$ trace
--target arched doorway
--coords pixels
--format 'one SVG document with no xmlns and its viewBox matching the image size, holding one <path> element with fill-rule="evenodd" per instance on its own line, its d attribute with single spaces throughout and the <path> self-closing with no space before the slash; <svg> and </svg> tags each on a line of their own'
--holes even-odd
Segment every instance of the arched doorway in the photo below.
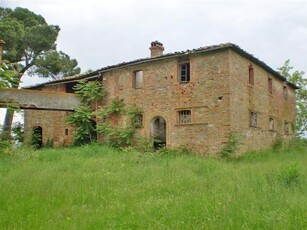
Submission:
<svg viewBox="0 0 307 230">
<path fill-rule="evenodd" d="M 31 143 L 34 148 L 37 149 L 41 148 L 43 146 L 42 131 L 42 127 L 38 126 L 37 126 L 33 128 L 32 135 Z"/>
<path fill-rule="evenodd" d="M 151 134 L 154 138 L 154 148 L 158 149 L 159 148 L 166 146 L 166 122 L 164 118 L 159 116 L 153 119 L 151 123 Z"/>
</svg>

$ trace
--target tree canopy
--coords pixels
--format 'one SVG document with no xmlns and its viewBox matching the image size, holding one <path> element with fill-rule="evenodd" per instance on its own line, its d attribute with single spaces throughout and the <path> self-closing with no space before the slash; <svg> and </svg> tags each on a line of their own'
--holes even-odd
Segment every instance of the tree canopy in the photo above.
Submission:
<svg viewBox="0 0 307 230">
<path fill-rule="evenodd" d="M 287 60 L 282 67 L 278 68 L 280 74 L 284 76 L 290 82 L 294 84 L 299 87 L 296 92 L 296 129 L 298 134 L 302 134 L 302 133 L 307 131 L 307 79 L 303 77 L 305 73 L 302 71 L 297 71 L 297 70 L 293 72 L 293 68 L 290 64 L 290 60 Z"/>
<path fill-rule="evenodd" d="M 16 70 L 15 69 L 15 65 L 17 65 L 1 62 L 0 63 L 0 88 L 9 88 L 13 86 L 14 85 L 18 84 L 18 82 L 17 78 L 18 74 Z"/>
<path fill-rule="evenodd" d="M 56 25 L 49 25 L 43 17 L 32 12 L 27 9 L 18 7 L 13 10 L 8 8 L 0 8 L 0 39 L 3 39 L 6 43 L 4 47 L 3 59 L 11 63 L 19 63 L 18 71 L 20 79 L 27 70 L 30 75 L 37 75 L 41 77 L 51 77 L 55 79 L 71 75 L 80 73 L 80 68 L 77 67 L 78 63 L 75 59 L 71 59 L 66 53 L 56 51 L 56 42 L 60 29 L 60 27 Z"/>
<path fill-rule="evenodd" d="M 3 54 L 2 59 L 8 63 L 18 63 L 12 66 L 17 74 L 16 83 L 12 84 L 6 80 L 1 80 L 4 86 L 8 86 L 18 88 L 21 77 L 26 73 L 29 76 L 36 75 L 40 77 L 49 77 L 56 79 L 80 73 L 80 69 L 76 60 L 71 58 L 66 54 L 56 49 L 56 42 L 60 29 L 60 27 L 56 25 L 49 25 L 43 17 L 27 9 L 18 7 L 14 9 L 0 7 L 0 40 L 4 40 L 5 44 L 3 48 Z M 10 132 L 13 118 L 13 112 L 8 109 L 4 121 L 3 131 Z M 7 68 L 2 70 L 3 79 L 8 79 L 7 77 L 9 73 Z"/>
</svg>

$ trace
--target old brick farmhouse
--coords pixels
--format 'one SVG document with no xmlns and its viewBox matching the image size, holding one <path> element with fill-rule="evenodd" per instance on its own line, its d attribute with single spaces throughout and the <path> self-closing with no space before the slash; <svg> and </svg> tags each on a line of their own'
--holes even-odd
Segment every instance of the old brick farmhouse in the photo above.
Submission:
<svg viewBox="0 0 307 230">
<path fill-rule="evenodd" d="M 214 154 L 220 151 L 221 147 L 228 143 L 230 134 L 234 133 L 240 137 L 240 150 L 243 151 L 269 147 L 277 137 L 291 138 L 293 134 L 292 126 L 295 119 L 295 92 L 296 86 L 290 83 L 282 76 L 267 65 L 236 45 L 228 43 L 168 54 L 163 54 L 164 48 L 162 43 L 155 41 L 150 44 L 151 57 L 137 60 L 103 68 L 88 74 L 53 81 L 27 88 L 34 90 L 74 93 L 73 86 L 81 79 L 97 80 L 102 81 L 108 92 L 106 104 L 110 103 L 113 98 L 122 98 L 127 105 L 136 104 L 143 112 L 140 118 L 142 123 L 137 133 L 142 136 L 155 136 L 168 147 L 176 147 L 185 146 L 203 155 Z M 55 146 L 70 145 L 73 141 L 74 128 L 66 124 L 66 117 L 72 112 L 39 110 L 25 110 L 25 141 L 29 141 L 34 127 L 41 127 L 43 144 L 52 139 Z M 123 118 L 123 126 L 130 122 Z"/>
</svg>

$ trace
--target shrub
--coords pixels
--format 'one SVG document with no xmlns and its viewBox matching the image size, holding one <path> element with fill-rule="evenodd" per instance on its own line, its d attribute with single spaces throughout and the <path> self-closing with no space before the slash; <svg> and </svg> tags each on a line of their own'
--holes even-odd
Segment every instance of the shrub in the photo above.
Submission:
<svg viewBox="0 0 307 230">
<path fill-rule="evenodd" d="M 273 152 L 274 151 L 278 151 L 282 149 L 284 145 L 284 142 L 282 138 L 280 137 L 279 137 L 275 139 L 272 145 Z"/>
<path fill-rule="evenodd" d="M 282 184 L 283 185 L 287 187 L 293 187 L 298 185 L 299 183 L 299 174 L 298 169 L 296 165 L 291 165 L 289 166 L 284 168 L 280 170 L 280 171 L 278 174 L 278 179 Z"/>
<path fill-rule="evenodd" d="M 41 132 L 39 128 L 40 127 L 34 127 L 32 133 L 31 141 L 31 145 L 32 145 L 34 149 L 38 149 L 42 147 L 42 137 Z"/>
<path fill-rule="evenodd" d="M 229 159 L 234 158 L 235 152 L 237 151 L 238 147 L 238 143 L 239 139 L 237 135 L 232 133 L 231 133 L 229 137 L 229 141 L 228 142 L 221 150 L 219 155 L 223 158 L 225 158 Z"/>
</svg>

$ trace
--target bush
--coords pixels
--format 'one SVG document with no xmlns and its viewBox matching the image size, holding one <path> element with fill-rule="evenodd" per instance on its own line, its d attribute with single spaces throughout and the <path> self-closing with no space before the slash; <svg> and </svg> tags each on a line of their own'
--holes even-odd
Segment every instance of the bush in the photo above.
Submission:
<svg viewBox="0 0 307 230">
<path fill-rule="evenodd" d="M 279 137 L 275 139 L 272 145 L 273 152 L 274 151 L 278 151 L 282 149 L 284 145 L 284 142 L 282 138 L 280 137 Z"/>
<path fill-rule="evenodd" d="M 223 158 L 231 159 L 234 158 L 236 152 L 238 148 L 238 143 L 239 139 L 237 135 L 232 133 L 231 133 L 229 137 L 229 141 L 228 142 L 221 150 L 219 155 Z"/>
<path fill-rule="evenodd" d="M 42 136 L 41 132 L 40 127 L 34 127 L 32 133 L 31 141 L 31 145 L 32 145 L 34 149 L 38 149 L 42 147 Z"/>
<path fill-rule="evenodd" d="M 296 165 L 291 165 L 289 166 L 284 168 L 280 170 L 280 171 L 278 174 L 278 178 L 279 180 L 282 184 L 283 185 L 287 187 L 293 187 L 298 185 L 299 183 L 299 174 L 298 169 Z"/>
</svg>

